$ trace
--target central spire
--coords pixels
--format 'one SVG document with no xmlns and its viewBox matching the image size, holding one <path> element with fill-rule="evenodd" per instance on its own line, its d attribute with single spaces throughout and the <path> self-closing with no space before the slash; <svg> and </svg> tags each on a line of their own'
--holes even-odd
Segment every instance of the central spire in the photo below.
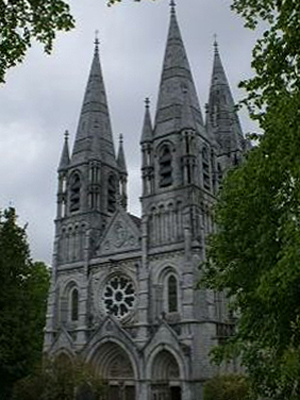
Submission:
<svg viewBox="0 0 300 400">
<path fill-rule="evenodd" d="M 181 117 L 181 110 L 186 97 L 186 91 L 190 102 L 191 111 L 199 130 L 203 129 L 203 121 L 196 91 L 191 71 L 176 16 L 174 0 L 171 0 L 170 7 L 170 22 L 161 78 L 155 121 L 155 137 L 176 131 L 180 125 Z"/>
<path fill-rule="evenodd" d="M 106 164 L 112 166 L 116 166 L 115 152 L 114 147 L 109 112 L 104 83 L 101 68 L 99 56 L 99 40 L 96 32 L 94 55 L 91 68 L 85 93 L 74 146 L 72 157 L 72 162 L 76 163 L 89 159 L 95 159 L 101 161 Z"/>
</svg>

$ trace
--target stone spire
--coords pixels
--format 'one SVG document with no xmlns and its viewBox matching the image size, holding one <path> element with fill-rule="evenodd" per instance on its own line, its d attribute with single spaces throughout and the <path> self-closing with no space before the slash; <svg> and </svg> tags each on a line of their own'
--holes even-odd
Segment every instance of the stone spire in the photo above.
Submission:
<svg viewBox="0 0 300 400">
<path fill-rule="evenodd" d="M 124 135 L 120 134 L 119 139 L 119 147 L 117 159 L 117 162 L 120 172 L 127 175 L 127 169 L 126 164 L 124 151 L 123 146 L 123 136 Z"/>
<path fill-rule="evenodd" d="M 195 130 L 196 126 L 191 106 L 189 96 L 189 94 L 186 90 L 184 93 L 184 102 L 182 107 L 181 114 L 180 130 L 190 129 Z"/>
<path fill-rule="evenodd" d="M 151 120 L 150 111 L 150 102 L 149 98 L 146 98 L 145 101 L 145 113 L 143 126 L 141 138 L 141 144 L 143 143 L 152 141 L 153 137 L 153 133 Z"/>
<path fill-rule="evenodd" d="M 233 150 L 232 146 L 238 148 L 242 147 L 243 135 L 239 119 L 237 115 L 233 98 L 227 78 L 222 64 L 217 42 L 215 38 L 214 45 L 214 58 L 211 82 L 206 118 L 206 124 L 207 128 L 218 136 L 218 141 L 229 150 Z"/>
<path fill-rule="evenodd" d="M 190 107 L 196 123 L 202 130 L 203 121 L 196 91 L 192 75 L 177 20 L 174 1 L 171 1 L 171 12 L 168 36 L 164 59 L 159 91 L 155 122 L 155 128 L 154 133 L 155 137 L 176 131 L 179 127 L 181 116 L 181 110 L 184 100 L 184 92 L 187 91 L 190 101 Z"/>
<path fill-rule="evenodd" d="M 105 164 L 116 167 L 116 163 L 110 118 L 104 83 L 99 58 L 99 41 L 96 36 L 94 55 L 91 68 L 85 93 L 72 155 L 72 163 L 78 163 L 92 159 L 100 160 Z"/>
<path fill-rule="evenodd" d="M 67 169 L 70 163 L 69 149 L 68 140 L 69 133 L 66 129 L 65 133 L 65 137 L 64 144 L 62 152 L 58 170 L 60 172 Z"/>
</svg>

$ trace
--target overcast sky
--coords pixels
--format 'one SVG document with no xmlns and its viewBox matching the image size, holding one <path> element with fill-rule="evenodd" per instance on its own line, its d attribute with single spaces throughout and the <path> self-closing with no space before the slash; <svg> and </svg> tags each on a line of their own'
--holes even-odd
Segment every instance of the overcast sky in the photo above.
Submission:
<svg viewBox="0 0 300 400">
<path fill-rule="evenodd" d="M 33 46 L 23 64 L 9 71 L 5 85 L 0 89 L 0 208 L 15 206 L 21 224 L 28 223 L 28 232 L 33 258 L 50 263 L 51 258 L 56 207 L 57 169 L 63 142 L 63 134 L 67 128 L 70 132 L 70 141 L 72 146 L 94 49 L 95 30 L 99 30 L 100 54 L 116 148 L 120 132 L 124 135 L 124 144 L 129 174 L 129 208 L 132 213 L 140 215 L 140 156 L 139 141 L 144 111 L 144 97 L 150 96 L 152 115 L 154 114 L 169 20 L 169 0 L 144 0 L 137 2 L 126 0 L 112 7 L 107 7 L 104 0 L 70 0 L 71 8 L 76 21 L 76 27 L 72 32 L 59 34 L 52 56 L 46 56 L 39 45 Z M 207 99 L 212 66 L 214 34 L 217 34 L 221 56 L 236 101 L 242 98 L 243 94 L 237 87 L 239 81 L 250 76 L 251 50 L 255 42 L 255 34 L 243 27 L 243 21 L 230 10 L 230 0 L 177 0 L 176 12 L 189 59 L 203 112 Z M 245 113 L 242 117 L 242 123 L 245 133 L 253 128 Z"/>
</svg>

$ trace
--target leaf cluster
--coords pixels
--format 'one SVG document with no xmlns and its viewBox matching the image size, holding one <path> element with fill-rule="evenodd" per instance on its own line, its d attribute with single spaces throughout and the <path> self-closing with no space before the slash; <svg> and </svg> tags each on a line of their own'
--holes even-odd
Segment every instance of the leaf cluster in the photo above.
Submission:
<svg viewBox="0 0 300 400">
<path fill-rule="evenodd" d="M 300 126 L 299 121 L 300 99 L 297 93 L 293 95 L 286 91 L 274 100 L 264 117 L 265 132 L 258 146 L 251 151 L 243 165 L 230 171 L 224 182 L 215 210 L 218 232 L 210 238 L 209 260 L 204 269 L 204 284 L 214 290 L 225 290 L 232 301 L 232 307 L 239 315 L 237 334 L 225 347 L 216 351 L 215 356 L 220 360 L 232 355 L 237 349 L 241 352 L 243 361 L 258 392 L 266 398 L 279 399 L 296 399 L 300 396 L 299 376 L 295 372 L 299 373 L 300 329 L 299 321 L 300 315 L 299 289 L 300 285 L 300 157 L 299 153 L 300 139 Z"/>
<path fill-rule="evenodd" d="M 0 311 L 0 385 L 3 398 L 8 398 L 14 382 L 29 373 L 41 356 L 43 340 L 43 331 L 45 320 L 46 304 L 49 281 L 49 272 L 46 266 L 41 262 L 33 263 L 30 256 L 26 233 L 26 229 L 17 225 L 15 210 L 11 208 L 0 214 Z"/>
<path fill-rule="evenodd" d="M 204 385 L 204 393 L 203 400 L 247 400 L 250 392 L 249 386 L 245 376 L 236 374 L 217 376 L 207 381 Z"/>
<path fill-rule="evenodd" d="M 299 27 L 300 15 L 300 2 L 297 0 L 234 0 L 232 7 L 234 11 L 238 12 L 241 16 L 245 18 L 246 26 L 254 29 L 259 23 L 263 21 L 264 32 L 261 38 L 257 42 L 253 50 L 253 56 L 252 67 L 255 72 L 255 76 L 251 79 L 243 81 L 240 85 L 248 91 L 248 97 L 245 102 L 253 118 L 257 119 L 262 123 L 266 113 L 276 99 L 277 96 L 281 96 L 281 92 L 295 93 L 299 91 L 300 85 L 300 31 Z"/>
<path fill-rule="evenodd" d="M 67 31 L 74 27 L 74 20 L 70 13 L 70 9 L 68 4 L 61 0 L 0 0 L 0 82 L 4 82 L 5 73 L 7 69 L 23 61 L 26 52 L 32 44 L 32 40 L 34 39 L 43 44 L 46 53 L 50 53 L 52 49 L 54 39 L 56 35 L 56 31 Z"/>
<path fill-rule="evenodd" d="M 62 355 L 54 359 L 50 358 L 44 359 L 43 364 L 38 367 L 34 373 L 19 381 L 15 386 L 12 400 L 62 400 L 60 399 L 69 400 L 91 399 L 98 400 L 103 394 L 104 390 L 104 386 L 95 369 L 91 364 L 84 362 L 79 358 L 72 358 Z"/>
<path fill-rule="evenodd" d="M 252 66 L 255 72 L 254 77 L 241 83 L 248 95 L 244 101 L 252 117 L 258 121 L 264 133 L 260 138 L 258 147 L 251 150 L 243 165 L 228 172 L 215 209 L 218 232 L 211 237 L 207 263 L 204 269 L 204 285 L 215 290 L 225 290 L 231 300 L 231 306 L 238 316 L 237 333 L 225 346 L 214 351 L 214 360 L 219 362 L 240 353 L 255 392 L 264 399 L 293 400 L 300 398 L 300 302 L 299 298 L 300 272 L 300 159 L 299 151 L 300 137 L 300 2 L 296 0 L 233 0 L 232 8 L 245 18 L 246 26 L 255 29 L 259 23 L 266 29 L 254 47 Z"/>
</svg>

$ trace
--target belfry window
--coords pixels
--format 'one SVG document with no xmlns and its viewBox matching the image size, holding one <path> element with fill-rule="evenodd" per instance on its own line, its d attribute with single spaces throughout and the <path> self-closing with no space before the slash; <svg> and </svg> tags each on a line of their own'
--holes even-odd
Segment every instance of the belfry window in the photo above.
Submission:
<svg viewBox="0 0 300 400">
<path fill-rule="evenodd" d="M 78 211 L 80 208 L 80 192 L 81 186 L 80 177 L 78 173 L 76 173 L 71 177 L 70 192 L 70 212 Z"/>
<path fill-rule="evenodd" d="M 218 182 L 219 186 L 221 186 L 222 178 L 223 177 L 221 165 L 218 163 L 217 168 L 218 178 Z"/>
<path fill-rule="evenodd" d="M 202 160 L 203 178 L 203 186 L 206 190 L 210 190 L 210 183 L 209 164 L 209 159 L 208 152 L 206 147 L 204 147 L 202 151 Z"/>
<path fill-rule="evenodd" d="M 108 179 L 108 199 L 107 208 L 108 212 L 112 213 L 115 212 L 116 206 L 116 200 L 117 184 L 116 179 L 114 175 L 110 175 Z"/>
<path fill-rule="evenodd" d="M 78 291 L 75 287 L 71 292 L 71 296 L 70 301 L 71 301 L 70 308 L 71 314 L 70 312 L 71 320 L 72 321 L 78 321 L 78 317 L 79 301 Z"/>
<path fill-rule="evenodd" d="M 168 312 L 177 312 L 178 310 L 178 301 L 177 284 L 177 280 L 175 276 L 173 275 L 171 275 L 168 279 L 168 284 L 167 282 L 168 288 Z"/>
<path fill-rule="evenodd" d="M 159 161 L 160 175 L 160 187 L 166 187 L 172 185 L 172 157 L 170 148 L 166 145 L 165 144 L 161 150 Z"/>
</svg>

